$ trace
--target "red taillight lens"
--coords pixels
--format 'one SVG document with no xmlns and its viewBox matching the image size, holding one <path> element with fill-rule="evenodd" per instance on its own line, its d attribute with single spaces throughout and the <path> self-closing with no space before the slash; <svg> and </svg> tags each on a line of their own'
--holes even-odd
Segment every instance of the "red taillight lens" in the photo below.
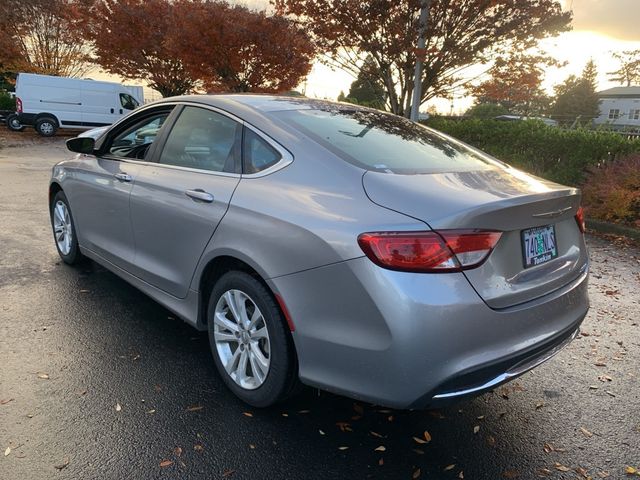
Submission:
<svg viewBox="0 0 640 480">
<path fill-rule="evenodd" d="M 358 238 L 358 243 L 368 258 L 381 267 L 394 270 L 418 272 L 451 272 L 476 267 L 484 261 L 495 246 L 501 236 L 501 232 L 452 230 L 446 230 L 437 232 L 381 232 L 361 234 Z"/>
<path fill-rule="evenodd" d="M 23 107 L 21 99 L 17 97 L 16 100 L 16 109 L 17 113 L 22 113 L 23 111 Z"/>
<path fill-rule="evenodd" d="M 583 234 L 586 232 L 586 228 L 583 206 L 579 207 L 577 212 L 575 216 L 576 221 L 580 230 Z"/>
</svg>

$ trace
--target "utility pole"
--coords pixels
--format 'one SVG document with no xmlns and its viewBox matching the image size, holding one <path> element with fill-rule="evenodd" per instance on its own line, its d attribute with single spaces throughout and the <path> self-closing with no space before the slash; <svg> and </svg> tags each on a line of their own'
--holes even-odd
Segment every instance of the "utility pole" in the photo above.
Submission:
<svg viewBox="0 0 640 480">
<path fill-rule="evenodd" d="M 431 0 L 422 0 L 421 5 L 421 9 L 419 23 L 419 31 L 417 49 L 416 54 L 417 54 L 414 77 L 414 85 L 412 102 L 410 119 L 413 121 L 417 121 L 419 116 L 419 111 L 422 95 L 422 72 L 423 62 L 422 58 L 424 54 L 424 50 L 426 42 L 425 38 Z"/>
</svg>

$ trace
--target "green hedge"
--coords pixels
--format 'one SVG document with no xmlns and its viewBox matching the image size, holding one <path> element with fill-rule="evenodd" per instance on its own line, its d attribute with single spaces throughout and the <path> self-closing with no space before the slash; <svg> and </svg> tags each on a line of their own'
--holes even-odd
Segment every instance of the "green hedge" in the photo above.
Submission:
<svg viewBox="0 0 640 480">
<path fill-rule="evenodd" d="M 0 92 L 0 110 L 11 110 L 15 111 L 16 107 L 16 105 L 15 98 L 11 97 L 8 93 L 1 91 Z"/>
<path fill-rule="evenodd" d="M 493 120 L 467 119 L 456 120 L 434 117 L 423 123 L 461 140 L 482 150 L 515 167 L 547 179 L 569 185 L 582 185 L 587 169 L 602 162 L 640 151 L 640 139 L 630 140 L 621 135 L 609 131 L 580 129 L 570 130 L 547 126 L 543 122 L 534 120 L 508 122 Z"/>
</svg>

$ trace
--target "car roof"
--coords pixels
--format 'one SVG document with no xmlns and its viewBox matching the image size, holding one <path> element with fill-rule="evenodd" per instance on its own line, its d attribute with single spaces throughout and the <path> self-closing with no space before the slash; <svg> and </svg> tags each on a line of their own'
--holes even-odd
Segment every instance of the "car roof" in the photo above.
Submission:
<svg viewBox="0 0 640 480">
<path fill-rule="evenodd" d="M 233 110 L 245 111 L 250 110 L 257 112 L 264 113 L 287 110 L 296 110 L 322 108 L 325 109 L 362 109 L 362 107 L 350 104 L 329 101 L 325 100 L 313 99 L 301 96 L 270 95 L 268 94 L 208 94 L 204 95 L 188 95 L 176 97 L 169 97 L 153 103 L 176 102 L 189 102 L 200 103 L 224 109 L 234 113 Z"/>
</svg>

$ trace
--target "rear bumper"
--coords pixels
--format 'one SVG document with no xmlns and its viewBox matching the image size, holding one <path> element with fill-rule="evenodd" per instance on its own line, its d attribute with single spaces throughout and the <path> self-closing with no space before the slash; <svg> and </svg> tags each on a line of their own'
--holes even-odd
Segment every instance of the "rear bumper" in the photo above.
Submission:
<svg viewBox="0 0 640 480">
<path fill-rule="evenodd" d="M 550 358 L 573 338 L 589 308 L 587 292 L 587 264 L 579 277 L 569 284 L 540 298 L 512 307 L 496 310 L 485 304 L 462 274 L 412 274 L 381 269 L 364 257 L 271 280 L 272 287 L 284 298 L 296 328 L 294 339 L 298 355 L 300 378 L 305 383 L 357 399 L 398 408 L 420 408 L 448 403 L 469 395 L 477 395 L 510 380 Z"/>
<path fill-rule="evenodd" d="M 18 121 L 23 125 L 34 125 L 36 120 L 37 115 L 36 114 L 26 113 L 21 113 L 19 114 L 18 115 Z"/>
</svg>

